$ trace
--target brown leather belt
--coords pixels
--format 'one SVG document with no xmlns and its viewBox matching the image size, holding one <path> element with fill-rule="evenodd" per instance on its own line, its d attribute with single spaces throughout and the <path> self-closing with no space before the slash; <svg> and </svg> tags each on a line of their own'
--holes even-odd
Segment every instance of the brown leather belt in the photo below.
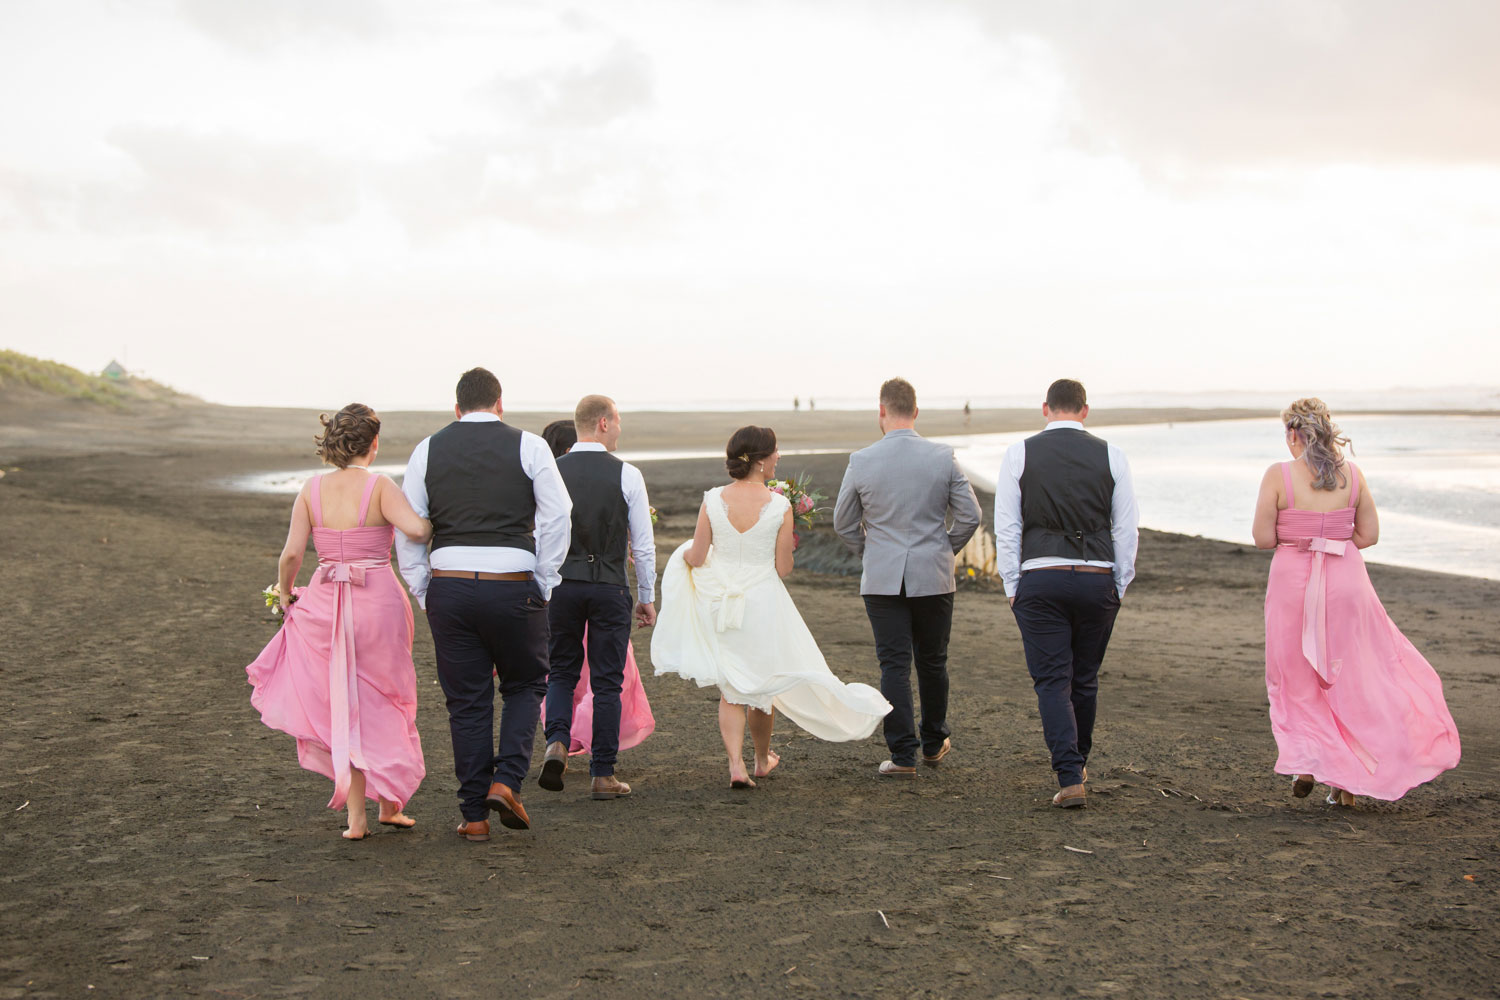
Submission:
<svg viewBox="0 0 1500 1000">
<path fill-rule="evenodd" d="M 530 572 L 519 572 L 499 573 L 434 569 L 431 575 L 436 578 L 452 578 L 491 581 L 530 581 L 534 575 Z"/>
<path fill-rule="evenodd" d="M 1048 570 L 1057 570 L 1081 573 L 1110 574 L 1113 570 L 1108 567 L 1063 564 L 1040 567 L 1034 567 L 1023 572 L 1030 572 Z"/>
</svg>

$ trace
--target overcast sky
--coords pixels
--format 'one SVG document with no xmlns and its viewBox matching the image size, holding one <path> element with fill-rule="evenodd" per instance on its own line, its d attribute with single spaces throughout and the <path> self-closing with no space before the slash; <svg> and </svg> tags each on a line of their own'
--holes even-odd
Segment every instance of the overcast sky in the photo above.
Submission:
<svg viewBox="0 0 1500 1000">
<path fill-rule="evenodd" d="M 379 408 L 447 405 L 458 372 L 479 363 L 500 375 L 511 407 L 539 406 L 604 391 L 629 408 L 654 402 L 872 396 L 882 378 L 905 373 L 926 400 L 1033 396 L 1062 374 L 1083 379 L 1095 395 L 1157 389 L 1360 389 L 1500 382 L 1500 5 L 1490 0 L 1095 0 L 620 0 L 568 4 L 459 0 L 0 0 L 0 345 L 97 371 L 111 358 L 217 402 L 328 406 L 359 399 Z"/>
</svg>

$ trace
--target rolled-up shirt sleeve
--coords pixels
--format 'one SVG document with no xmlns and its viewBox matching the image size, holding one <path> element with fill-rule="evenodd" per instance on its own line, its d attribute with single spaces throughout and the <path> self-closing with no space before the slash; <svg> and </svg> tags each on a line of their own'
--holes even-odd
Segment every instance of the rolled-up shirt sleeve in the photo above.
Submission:
<svg viewBox="0 0 1500 1000">
<path fill-rule="evenodd" d="M 424 610 L 426 593 L 431 579 L 428 544 L 424 542 L 414 542 L 397 529 L 395 536 L 395 547 L 401 573 L 413 595 Z M 429 500 L 426 487 L 426 473 L 429 439 L 424 438 L 415 448 L 408 462 L 403 480 L 402 491 L 418 515 L 425 518 L 429 515 Z"/>
<path fill-rule="evenodd" d="M 1007 450 L 997 475 L 994 511 L 994 525 L 997 565 L 1007 597 L 1014 597 L 1021 573 L 1021 554 L 1022 520 L 1020 479 L 1025 465 L 1025 442 L 1018 442 Z"/>
<path fill-rule="evenodd" d="M 635 566 L 638 603 L 651 604 L 654 600 L 655 568 L 655 552 L 654 531 L 651 521 L 648 495 L 643 476 L 635 466 L 625 463 L 621 475 L 621 486 L 627 505 L 631 551 Z"/>
<path fill-rule="evenodd" d="M 1129 464 L 1122 450 L 1111 443 L 1108 450 L 1111 473 L 1115 481 L 1112 502 L 1112 519 L 1111 530 L 1114 553 L 1113 578 L 1118 594 L 1123 597 L 1135 574 L 1135 563 L 1138 547 L 1139 511 Z"/>
<path fill-rule="evenodd" d="M 535 506 L 535 528 L 534 532 L 536 564 L 535 577 L 545 599 L 550 600 L 551 592 L 561 580 L 560 567 L 568 552 L 571 526 L 571 500 L 557 467 L 550 448 L 542 438 L 528 432 L 522 436 L 521 459 L 523 470 L 532 481 Z"/>
</svg>

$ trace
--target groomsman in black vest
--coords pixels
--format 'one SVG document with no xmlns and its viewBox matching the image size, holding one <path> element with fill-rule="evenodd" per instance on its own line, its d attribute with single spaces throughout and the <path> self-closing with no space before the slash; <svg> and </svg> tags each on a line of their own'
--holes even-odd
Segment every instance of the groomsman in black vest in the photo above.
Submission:
<svg viewBox="0 0 1500 1000">
<path fill-rule="evenodd" d="M 463 821 L 457 832 L 472 842 L 489 840 L 489 810 L 509 829 L 528 829 L 531 822 L 518 793 L 529 767 L 548 666 L 548 602 L 568 547 L 570 500 L 548 445 L 539 437 L 502 423 L 501 386 L 494 374 L 477 367 L 463 374 L 457 385 L 456 421 L 418 444 L 408 463 L 402 489 L 416 510 L 433 522 L 431 551 L 397 533 L 397 552 L 403 577 L 426 612 L 435 647 L 438 677 L 446 698 Z M 494 731 L 495 677 L 503 700 L 497 746 Z"/>
<path fill-rule="evenodd" d="M 1128 464 L 1121 449 L 1083 430 L 1089 410 L 1083 385 L 1064 378 L 1051 384 L 1042 411 L 1047 429 L 1009 448 L 997 479 L 995 527 L 998 568 L 1023 639 L 1028 668 L 1034 682 L 1046 741 L 1060 789 L 1053 797 L 1055 807 L 1074 808 L 1086 805 L 1086 764 L 1091 748 L 1096 709 L 1098 674 L 1121 600 L 1133 577 L 1138 538 L 1138 511 Z"/>
<path fill-rule="evenodd" d="M 609 800 L 630 794 L 630 786 L 614 777 L 621 718 L 621 695 L 633 615 L 642 626 L 654 625 L 655 544 L 645 483 L 639 469 L 613 456 L 622 427 L 615 401 L 600 395 L 589 395 L 577 404 L 574 422 L 579 441 L 556 464 L 573 502 L 571 542 L 549 610 L 551 641 L 545 730 L 547 745 L 540 784 L 543 789 L 562 791 L 572 728 L 574 695 L 584 663 L 585 641 L 593 705 L 590 771 L 592 799 Z M 626 549 L 634 557 L 638 596 L 632 608 L 626 573 Z"/>
</svg>

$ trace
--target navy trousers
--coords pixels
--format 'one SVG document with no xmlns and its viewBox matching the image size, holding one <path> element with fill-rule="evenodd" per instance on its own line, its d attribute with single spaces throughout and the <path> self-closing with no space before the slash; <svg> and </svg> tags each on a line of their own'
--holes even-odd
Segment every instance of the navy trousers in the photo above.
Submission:
<svg viewBox="0 0 1500 1000">
<path fill-rule="evenodd" d="M 1066 569 L 1046 569 L 1022 573 L 1012 609 L 1022 636 L 1028 668 L 1034 682 L 1045 738 L 1060 788 L 1079 784 L 1090 752 L 1096 713 L 1098 674 L 1121 602 L 1111 574 L 1076 572 Z"/>
<path fill-rule="evenodd" d="M 893 708 L 883 719 L 883 731 L 894 765 L 915 766 L 918 747 L 931 755 L 936 754 L 951 731 L 946 721 L 949 689 L 947 654 L 952 622 L 953 594 L 906 597 L 904 586 L 900 595 L 863 595 L 881 669 L 880 691 Z M 920 739 L 915 724 L 911 682 L 912 662 L 916 667 L 918 691 L 921 705 Z"/>
<path fill-rule="evenodd" d="M 494 581 L 434 577 L 427 594 L 427 616 L 434 640 L 439 681 L 446 698 L 462 816 L 471 822 L 488 818 L 485 798 L 492 783 L 501 783 L 518 792 L 529 767 L 541 703 L 545 694 L 548 665 L 548 607 L 534 581 Z M 503 701 L 497 747 L 494 732 L 495 677 Z"/>
<path fill-rule="evenodd" d="M 546 742 L 569 745 L 573 719 L 573 700 L 584 663 L 585 641 L 593 702 L 590 773 L 594 777 L 613 776 L 618 752 L 622 692 L 627 650 L 631 632 L 633 606 L 627 588 L 612 584 L 564 580 L 554 590 L 548 611 L 551 634 L 550 669 L 547 689 Z"/>
</svg>

